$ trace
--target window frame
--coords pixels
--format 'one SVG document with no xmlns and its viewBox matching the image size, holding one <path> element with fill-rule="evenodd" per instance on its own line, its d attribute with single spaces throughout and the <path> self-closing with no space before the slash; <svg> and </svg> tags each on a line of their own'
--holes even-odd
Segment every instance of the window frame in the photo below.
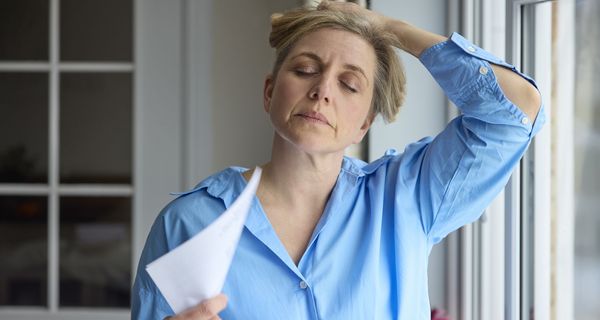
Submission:
<svg viewBox="0 0 600 320">
<path fill-rule="evenodd" d="M 528 319 L 524 306 L 527 296 L 521 290 L 532 290 L 536 319 L 572 318 L 572 213 L 573 202 L 572 191 L 572 128 L 572 107 L 563 108 L 559 111 L 552 109 L 552 104 L 572 105 L 572 73 L 573 55 L 568 43 L 572 43 L 574 3 L 567 1 L 554 1 L 555 9 L 541 8 L 537 5 L 552 0 L 508 0 L 504 2 L 485 0 L 454 0 L 449 3 L 450 30 L 458 30 L 477 44 L 521 69 L 521 59 L 530 56 L 523 71 L 535 77 L 546 109 L 547 123 L 535 138 L 527 154 L 513 174 L 505 190 L 493 202 L 479 221 L 464 227 L 449 238 L 447 285 L 447 305 L 452 318 L 464 320 L 479 319 Z M 553 23 L 561 24 L 558 37 L 561 42 L 549 35 Z M 521 252 L 522 245 L 528 245 L 526 236 L 531 236 L 533 252 Z M 535 222 L 531 225 L 523 224 L 528 208 Z M 546 33 L 542 36 L 522 38 L 522 32 Z M 531 181 L 520 178 L 530 170 L 535 172 Z M 528 227 L 534 235 L 521 235 L 521 227 Z M 522 277 L 527 268 L 533 269 L 533 278 Z M 552 69 L 565 76 L 552 75 L 547 65 L 552 63 Z M 560 123 L 552 123 L 552 117 L 566 118 Z M 449 120 L 455 116 L 454 107 L 449 107 Z M 532 258 L 522 261 L 521 254 L 532 254 Z M 527 5 L 531 12 L 524 16 L 520 14 Z M 530 287 L 522 287 L 523 282 L 531 283 Z M 560 78 L 560 85 L 551 80 Z M 555 43 L 567 43 L 559 48 Z M 522 40 L 528 41 L 522 49 Z"/>
<path fill-rule="evenodd" d="M 551 138 L 549 131 L 551 117 L 548 117 L 546 126 L 534 139 L 507 187 L 507 193 L 511 195 L 506 200 L 506 284 L 505 299 L 507 307 L 506 319 L 526 319 L 530 318 L 529 311 L 533 306 L 537 318 L 550 319 L 550 191 L 550 158 Z M 548 0 L 514 0 L 507 4 L 507 60 L 524 72 L 534 77 L 540 90 L 547 114 L 551 112 L 551 101 L 550 97 L 552 76 L 549 55 L 552 51 L 551 44 L 551 33 L 546 31 L 552 29 L 552 3 Z"/>
</svg>

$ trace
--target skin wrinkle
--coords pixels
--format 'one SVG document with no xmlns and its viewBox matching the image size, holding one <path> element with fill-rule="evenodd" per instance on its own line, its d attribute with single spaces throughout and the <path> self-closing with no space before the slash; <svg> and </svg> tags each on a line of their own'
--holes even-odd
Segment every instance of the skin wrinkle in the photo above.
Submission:
<svg viewBox="0 0 600 320">
<path fill-rule="evenodd" d="M 299 135 L 297 120 L 292 116 L 300 112 L 315 111 L 323 114 L 329 121 L 334 132 L 333 141 L 320 140 L 310 148 L 328 143 L 331 147 L 327 148 L 327 152 L 342 152 L 348 144 L 359 142 L 370 125 L 368 115 L 372 98 L 372 89 L 369 85 L 361 94 L 362 98 L 353 98 L 358 93 L 345 93 L 338 83 L 338 75 L 343 73 L 346 65 L 354 65 L 360 68 L 370 78 L 374 77 L 375 57 L 372 47 L 358 36 L 346 31 L 330 29 L 321 29 L 306 36 L 297 43 L 282 64 L 282 67 L 277 76 L 277 81 L 267 80 L 265 109 L 270 115 L 276 130 L 276 134 L 287 140 L 291 139 L 290 133 L 295 130 Z M 290 70 L 296 71 L 298 66 L 294 58 L 305 55 L 309 51 L 315 60 L 319 60 L 323 66 L 309 80 L 292 74 Z M 319 99 L 313 100 L 302 102 L 299 93 L 294 89 L 306 84 L 311 89 L 304 95 L 309 96 L 314 90 L 318 90 Z M 340 42 L 337 48 L 321 48 L 317 45 L 326 40 L 329 36 L 334 42 L 341 37 L 352 39 L 351 44 Z M 282 107 L 288 108 L 287 121 L 283 121 L 277 114 Z M 340 119 L 349 118 L 350 122 L 341 127 Z M 284 98 L 289 100 L 284 104 L 296 104 L 292 107 L 281 104 Z M 285 122 L 287 130 L 282 131 L 281 122 Z M 361 113 L 359 117 L 353 114 L 357 112 Z M 354 47 L 362 47 L 358 52 Z M 359 132 L 350 133 L 356 130 Z"/>
</svg>

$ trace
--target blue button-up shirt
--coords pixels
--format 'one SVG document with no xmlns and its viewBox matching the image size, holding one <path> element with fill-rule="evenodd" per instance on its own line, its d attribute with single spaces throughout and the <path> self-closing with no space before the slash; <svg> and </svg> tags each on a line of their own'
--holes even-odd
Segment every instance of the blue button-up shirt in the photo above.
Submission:
<svg viewBox="0 0 600 320">
<path fill-rule="evenodd" d="M 229 299 L 227 308 L 219 315 L 224 319 L 430 319 L 427 273 L 428 257 L 432 247 L 452 231 L 477 219 L 506 183 L 513 169 L 544 122 L 543 110 L 535 119 L 530 119 L 503 95 L 491 67 L 492 63 L 516 70 L 510 65 L 477 47 L 456 33 L 451 38 L 426 50 L 419 58 L 461 112 L 436 138 L 428 137 L 407 146 L 403 153 L 389 151 L 382 157 L 369 164 L 350 158 L 344 158 L 338 178 L 321 218 L 298 265 L 293 262 L 275 232 L 257 198 L 253 202 L 223 290 Z M 132 294 L 132 319 L 159 319 L 174 314 L 145 270 L 147 264 L 171 250 L 203 229 L 229 207 L 247 184 L 241 173 L 247 169 L 232 167 L 209 177 L 192 190 L 181 195 L 163 210 L 154 223 L 142 254 Z"/>
</svg>

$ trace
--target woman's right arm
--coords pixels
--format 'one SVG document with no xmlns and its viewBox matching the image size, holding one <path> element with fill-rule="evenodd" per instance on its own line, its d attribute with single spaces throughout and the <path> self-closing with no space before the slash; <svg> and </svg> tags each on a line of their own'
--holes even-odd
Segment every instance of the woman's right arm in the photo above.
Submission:
<svg viewBox="0 0 600 320">
<path fill-rule="evenodd" d="M 146 270 L 146 266 L 153 261 L 167 253 L 200 231 L 207 225 L 214 220 L 217 213 L 224 211 L 221 202 L 198 192 L 194 196 L 180 197 L 167 205 L 157 217 L 152 226 L 141 254 L 132 291 L 131 312 L 131 319 L 219 319 L 218 314 L 226 307 L 227 299 L 224 295 L 218 295 L 199 304 L 181 313 L 176 315 Z M 204 208 L 205 214 L 201 215 L 196 214 L 198 206 Z M 199 187 L 193 191 L 200 191 Z"/>
<path fill-rule="evenodd" d="M 141 256 L 135 281 L 132 294 L 132 308 L 131 319 L 161 319 L 184 320 L 209 320 L 220 319 L 217 314 L 226 308 L 227 301 L 227 296 L 221 294 L 206 300 L 196 306 L 184 311 L 179 314 L 173 316 L 173 311 L 152 280 L 149 276 L 145 269 L 146 265 L 169 251 L 169 238 L 163 213 L 157 219 L 152 227 Z"/>
</svg>

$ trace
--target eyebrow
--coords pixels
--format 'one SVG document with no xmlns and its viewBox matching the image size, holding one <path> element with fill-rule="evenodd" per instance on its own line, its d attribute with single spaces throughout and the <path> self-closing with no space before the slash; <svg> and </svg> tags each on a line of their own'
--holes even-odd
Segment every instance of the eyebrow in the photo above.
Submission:
<svg viewBox="0 0 600 320">
<path fill-rule="evenodd" d="M 293 60 L 297 58 L 297 57 L 304 56 L 309 58 L 315 60 L 321 64 L 323 64 L 323 60 L 316 54 L 312 52 L 305 51 L 298 54 L 292 57 L 291 60 Z M 351 64 L 344 64 L 343 67 L 350 70 L 360 73 L 365 79 L 368 86 L 369 82 L 369 81 L 367 76 L 363 69 L 358 66 Z"/>
</svg>

